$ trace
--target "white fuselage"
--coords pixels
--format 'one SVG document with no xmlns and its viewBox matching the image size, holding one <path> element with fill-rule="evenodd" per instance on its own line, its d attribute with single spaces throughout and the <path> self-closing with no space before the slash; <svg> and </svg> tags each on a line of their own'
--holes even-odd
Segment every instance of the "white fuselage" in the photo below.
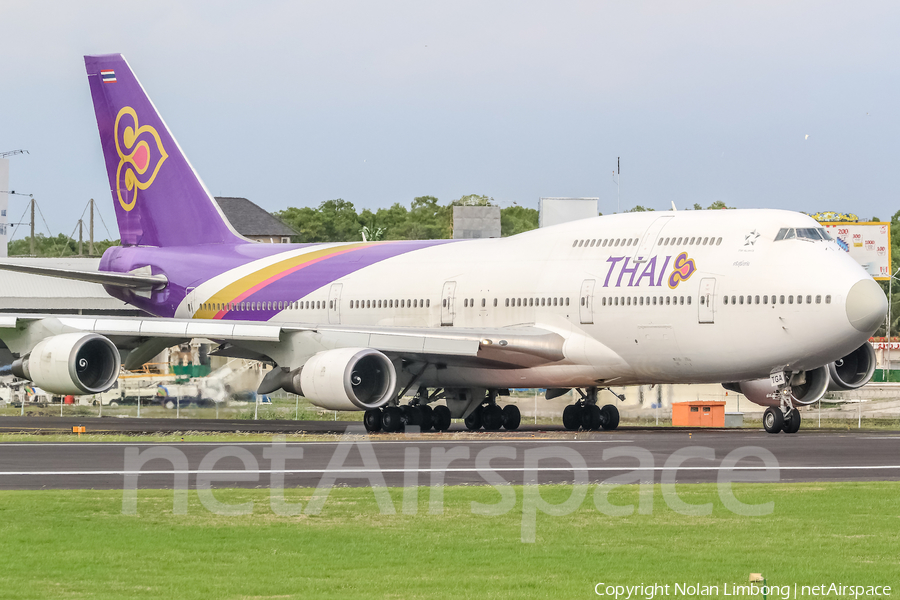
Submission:
<svg viewBox="0 0 900 600">
<path fill-rule="evenodd" d="M 498 369 L 477 366 L 430 370 L 424 377 L 428 385 L 480 385 L 486 387 L 568 387 L 607 384 L 723 382 L 765 378 L 775 368 L 805 371 L 838 359 L 860 346 L 869 336 L 849 323 L 844 300 L 852 286 L 869 275 L 833 242 L 804 239 L 773 240 L 781 228 L 817 228 L 817 223 L 803 214 L 777 210 L 731 210 L 723 211 L 648 212 L 606 216 L 563 224 L 506 238 L 461 241 L 416 250 L 375 263 L 327 283 L 302 297 L 284 297 L 285 306 L 272 321 L 359 326 L 480 329 L 530 325 L 557 332 L 568 339 L 564 361 L 532 368 Z M 237 279 L 289 256 L 307 253 L 326 246 L 288 247 L 282 254 L 246 263 L 197 286 L 178 308 L 177 317 L 202 317 L 201 307 Z"/>
</svg>

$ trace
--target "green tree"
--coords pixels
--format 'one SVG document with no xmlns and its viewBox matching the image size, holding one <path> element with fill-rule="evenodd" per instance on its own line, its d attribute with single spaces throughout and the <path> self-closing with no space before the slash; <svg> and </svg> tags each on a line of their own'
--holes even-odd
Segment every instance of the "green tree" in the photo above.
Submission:
<svg viewBox="0 0 900 600">
<path fill-rule="evenodd" d="M 648 208 L 641 205 L 636 205 L 636 206 L 624 212 L 627 212 L 625 213 L 644 212 L 654 211 L 656 210 L 652 208 Z"/>
<path fill-rule="evenodd" d="M 42 234 L 35 234 L 35 257 L 45 257 L 78 256 L 78 241 L 61 234 L 54 237 L 49 237 Z M 8 241 L 8 256 L 31 256 L 31 248 L 30 237 Z M 110 247 L 119 245 L 119 240 L 94 240 L 94 256 L 100 256 Z M 82 244 L 82 251 L 85 256 L 89 253 L 89 243 L 85 240 Z"/>
<path fill-rule="evenodd" d="M 501 233 L 502 237 L 506 237 L 538 228 L 539 222 L 539 212 L 538 210 L 515 205 L 501 209 Z"/>
</svg>

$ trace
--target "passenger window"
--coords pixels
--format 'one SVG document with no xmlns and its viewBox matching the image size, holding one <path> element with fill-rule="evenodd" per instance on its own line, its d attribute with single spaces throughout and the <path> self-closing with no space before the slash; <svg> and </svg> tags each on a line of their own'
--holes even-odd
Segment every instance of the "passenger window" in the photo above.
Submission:
<svg viewBox="0 0 900 600">
<path fill-rule="evenodd" d="M 793 295 L 789 295 L 788 298 L 788 304 L 793 304 L 794 300 L 794 296 Z"/>
<path fill-rule="evenodd" d="M 684 303 L 684 296 L 680 296 L 679 299 L 679 304 L 683 305 Z"/>
<path fill-rule="evenodd" d="M 691 305 L 692 301 L 692 300 L 691 296 L 687 296 L 686 299 L 686 301 L 687 305 Z"/>
<path fill-rule="evenodd" d="M 572 247 L 576 247 L 578 244 L 578 240 L 574 240 L 573 243 Z"/>
<path fill-rule="evenodd" d="M 802 304 L 803 302 L 803 296 L 801 295 L 797 295 L 797 304 Z"/>
<path fill-rule="evenodd" d="M 627 297 L 626 305 L 627 304 L 629 307 L 631 304 L 631 297 Z"/>
<path fill-rule="evenodd" d="M 722 237 L 718 237 L 720 238 L 717 238 L 716 245 L 720 245 L 722 241 Z"/>
<path fill-rule="evenodd" d="M 695 237 L 691 237 L 690 240 L 689 245 L 693 245 L 695 241 L 696 238 Z"/>
<path fill-rule="evenodd" d="M 522 305 L 522 300 L 521 298 L 517 298 L 516 301 L 516 305 L 517 307 L 521 307 Z"/>
<path fill-rule="evenodd" d="M 618 247 L 620 245 L 621 239 L 616 239 L 615 242 L 615 246 Z"/>
<path fill-rule="evenodd" d="M 763 298 L 763 304 L 767 304 L 768 302 L 768 295 L 764 295 Z"/>
<path fill-rule="evenodd" d="M 684 238 L 680 237 L 679 236 L 677 243 L 677 245 L 681 245 Z"/>
<path fill-rule="evenodd" d="M 707 237 L 706 236 L 703 240 L 702 245 L 707 245 L 709 241 L 709 238 Z"/>
<path fill-rule="evenodd" d="M 667 237 L 664 242 L 663 245 L 668 245 L 670 240 L 671 239 Z"/>
<path fill-rule="evenodd" d="M 604 239 L 601 246 L 606 247 L 609 240 L 608 239 Z"/>
<path fill-rule="evenodd" d="M 657 297 L 653 297 L 653 305 L 657 305 Z"/>
<path fill-rule="evenodd" d="M 670 305 L 671 297 L 668 297 L 667 295 L 665 302 L 666 305 Z"/>
<path fill-rule="evenodd" d="M 557 306 L 557 298 L 554 297 L 553 300 L 553 306 Z"/>
<path fill-rule="evenodd" d="M 506 298 L 505 301 L 505 307 L 509 307 L 510 306 L 510 302 L 509 298 Z"/>
<path fill-rule="evenodd" d="M 831 303 L 831 295 L 826 295 L 825 300 L 826 305 Z"/>
<path fill-rule="evenodd" d="M 754 303 L 758 305 L 759 303 L 760 305 L 760 298 L 758 294 L 757 296 L 756 294 Z"/>
<path fill-rule="evenodd" d="M 821 304 L 821 295 L 817 295 L 816 298 L 816 304 Z"/>
<path fill-rule="evenodd" d="M 592 247 L 595 245 L 596 241 L 595 239 L 592 239 L 590 242 L 589 246 Z"/>
<path fill-rule="evenodd" d="M 565 306 L 569 306 L 569 298 L 567 298 L 569 297 L 565 298 Z"/>
<path fill-rule="evenodd" d="M 442 302 L 442 307 L 446 308 L 447 306 L 447 299 L 443 299 Z"/>
<path fill-rule="evenodd" d="M 580 240 L 578 243 L 578 247 L 582 247 L 584 244 L 584 240 Z"/>
<path fill-rule="evenodd" d="M 639 303 L 642 307 L 644 304 L 644 298 L 642 297 L 640 297 L 640 301 Z"/>
<path fill-rule="evenodd" d="M 785 296 L 783 295 L 782 294 L 779 298 L 779 303 L 783 305 L 785 302 Z"/>
<path fill-rule="evenodd" d="M 811 295 L 807 295 L 806 298 L 806 302 L 807 304 L 811 304 L 812 302 L 812 297 Z"/>
<path fill-rule="evenodd" d="M 736 304 L 736 298 L 733 294 L 731 297 L 731 301 L 732 305 Z"/>
<path fill-rule="evenodd" d="M 426 299 L 426 308 L 430 308 L 430 299 Z M 496 305 L 496 298 L 495 300 L 495 307 Z"/>
<path fill-rule="evenodd" d="M 464 307 L 468 307 L 468 299 L 464 299 Z"/>
</svg>

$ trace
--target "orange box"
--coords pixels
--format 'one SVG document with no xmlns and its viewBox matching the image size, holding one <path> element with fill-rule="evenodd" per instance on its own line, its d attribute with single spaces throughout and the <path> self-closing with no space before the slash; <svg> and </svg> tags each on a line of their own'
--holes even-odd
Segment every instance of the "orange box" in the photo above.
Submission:
<svg viewBox="0 0 900 600">
<path fill-rule="evenodd" d="M 86 431 L 86 427 L 84 426 L 73 426 L 72 431 L 73 429 L 73 433 L 85 433 Z"/>
<path fill-rule="evenodd" d="M 697 427 L 724 427 L 725 401 L 691 401 L 687 402 L 672 403 L 672 426 Z"/>
</svg>

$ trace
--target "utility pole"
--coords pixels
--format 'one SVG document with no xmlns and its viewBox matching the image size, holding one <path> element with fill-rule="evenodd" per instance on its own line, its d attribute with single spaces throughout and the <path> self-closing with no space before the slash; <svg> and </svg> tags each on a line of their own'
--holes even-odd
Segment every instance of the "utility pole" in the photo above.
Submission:
<svg viewBox="0 0 900 600">
<path fill-rule="evenodd" d="M 35 200 L 33 197 L 31 201 L 30 214 L 30 252 L 31 256 L 35 256 Z"/>
<path fill-rule="evenodd" d="M 90 210 L 89 233 L 89 255 L 94 257 L 94 200 L 92 197 L 90 200 Z"/>
<path fill-rule="evenodd" d="M 78 243 L 78 255 L 81 256 L 83 255 L 83 220 L 79 218 L 78 225 L 79 232 Z"/>
</svg>

